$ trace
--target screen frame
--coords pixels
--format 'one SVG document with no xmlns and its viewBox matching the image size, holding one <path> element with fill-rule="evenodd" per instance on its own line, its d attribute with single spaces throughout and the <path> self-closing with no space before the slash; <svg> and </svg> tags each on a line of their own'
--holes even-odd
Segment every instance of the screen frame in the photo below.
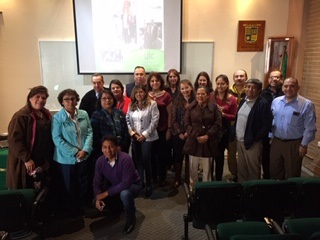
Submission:
<svg viewBox="0 0 320 240">
<path fill-rule="evenodd" d="M 80 7 L 76 5 L 77 0 L 73 0 L 73 12 L 74 22 L 75 40 L 76 52 L 77 66 L 77 70 L 78 74 L 87 75 L 91 75 L 97 72 L 107 75 L 115 75 L 113 74 L 122 75 L 127 75 L 132 73 L 134 69 L 130 69 L 129 71 L 107 71 L 109 72 L 103 71 L 86 71 L 82 69 L 81 65 L 81 61 L 80 46 L 82 43 L 81 37 L 85 37 L 89 35 L 93 35 L 93 32 L 79 33 L 78 28 L 79 22 L 81 22 L 81 16 L 77 16 L 77 8 Z M 182 70 L 182 23 L 183 15 L 182 17 L 183 9 L 183 0 L 177 0 L 180 5 L 180 9 L 174 10 L 181 15 L 177 18 L 179 27 L 179 33 L 178 31 L 179 39 L 179 57 L 178 62 L 178 67 L 165 67 L 164 71 L 158 71 L 163 74 L 167 73 L 169 69 L 174 68 L 181 72 Z M 88 7 L 87 9 L 91 9 L 90 1 L 87 1 Z M 146 72 L 148 73 L 154 70 L 146 68 Z M 93 56 L 91 56 L 94 60 L 94 51 L 92 48 L 91 52 Z M 165 4 L 165 2 L 170 2 L 173 0 L 163 0 Z M 90 66 L 91 69 L 97 68 L 94 66 Z M 166 19 L 165 15 L 166 11 L 164 11 L 164 19 Z M 86 24 L 92 25 L 92 21 Z M 82 2 L 85 0 L 81 0 Z M 92 42 L 92 46 L 94 45 Z M 139 65 L 141 64 L 136 64 Z M 91 30 L 92 31 L 92 27 Z"/>
</svg>

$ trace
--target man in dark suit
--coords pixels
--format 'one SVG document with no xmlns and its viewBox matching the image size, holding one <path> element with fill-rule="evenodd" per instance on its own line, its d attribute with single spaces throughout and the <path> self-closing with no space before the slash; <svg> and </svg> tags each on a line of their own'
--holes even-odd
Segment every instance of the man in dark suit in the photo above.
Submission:
<svg viewBox="0 0 320 240">
<path fill-rule="evenodd" d="M 92 75 L 91 80 L 93 87 L 93 89 L 89 91 L 85 94 L 81 100 L 81 102 L 79 108 L 85 110 L 88 114 L 90 119 L 92 115 L 92 114 L 96 109 L 99 96 L 105 88 L 104 85 L 104 80 L 102 74 L 98 73 L 96 73 Z M 88 165 L 87 167 L 88 171 L 88 175 L 87 198 L 86 200 L 89 206 L 92 204 L 93 196 L 93 188 L 92 184 L 93 178 L 96 159 L 94 155 L 90 155 L 87 161 L 88 161 Z"/>
<path fill-rule="evenodd" d="M 102 75 L 98 73 L 94 73 L 91 79 L 93 87 L 93 89 L 89 91 L 85 94 L 81 100 L 81 102 L 79 108 L 85 110 L 88 114 L 91 119 L 91 117 L 92 113 L 96 110 L 96 106 L 97 100 L 104 88 L 104 80 Z"/>
<path fill-rule="evenodd" d="M 282 88 L 283 78 L 282 74 L 280 70 L 271 70 L 269 74 L 268 80 L 269 84 L 264 90 L 262 90 L 261 96 L 267 100 L 270 105 L 270 109 L 271 108 L 271 104 L 273 100 L 277 97 L 284 95 Z M 263 140 L 262 160 L 263 174 L 263 178 L 266 179 L 270 179 L 270 140 L 268 136 L 266 136 Z"/>
<path fill-rule="evenodd" d="M 131 97 L 131 93 L 135 85 L 147 85 L 146 75 L 145 68 L 142 66 L 136 66 L 134 70 L 134 82 L 132 83 L 126 84 L 125 90 L 126 96 L 130 98 Z"/>
</svg>

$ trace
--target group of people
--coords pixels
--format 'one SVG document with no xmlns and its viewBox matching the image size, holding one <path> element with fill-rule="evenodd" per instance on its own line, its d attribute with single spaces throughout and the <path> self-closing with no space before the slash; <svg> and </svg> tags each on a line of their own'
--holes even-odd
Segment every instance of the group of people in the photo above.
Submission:
<svg viewBox="0 0 320 240">
<path fill-rule="evenodd" d="M 248 79 L 246 71 L 241 69 L 234 72 L 233 77 L 234 84 L 230 87 L 228 76 L 221 74 L 215 78 L 215 90 L 207 72 L 199 72 L 194 85 L 187 79 L 180 80 L 179 72 L 173 68 L 169 70 L 165 80 L 159 72 L 152 72 L 147 76 L 144 67 L 138 65 L 134 70 L 134 82 L 124 85 L 117 79 L 111 81 L 108 88 L 104 87 L 104 80 L 102 74 L 93 74 L 92 79 L 93 89 L 83 96 L 79 108 L 76 107 L 80 99 L 76 90 L 66 89 L 59 93 L 58 100 L 63 108 L 51 117 L 50 113 L 45 107 L 48 91 L 44 86 L 38 86 L 31 89 L 27 97 L 27 104 L 12 116 L 8 129 L 9 151 L 7 169 L 7 185 L 9 189 L 26 188 L 39 188 L 46 186 L 53 189 L 51 197 L 58 196 L 57 202 L 64 206 L 63 210 L 72 216 L 83 215 L 83 206 L 94 199 L 94 206 L 101 211 L 106 207 L 117 209 L 125 208 L 126 222 L 123 232 L 127 234 L 134 230 L 136 220 L 134 199 L 144 187 L 146 198 L 151 196 L 154 184 L 167 185 L 166 174 L 168 169 L 173 168 L 175 172 L 174 186 L 178 188 L 181 184 L 182 167 L 184 159 L 186 165 L 185 180 L 192 190 L 195 182 L 199 181 L 199 173 L 202 173 L 202 181 L 222 180 L 226 149 L 228 153 L 228 165 L 231 176 L 230 181 L 243 181 L 261 178 L 261 164 L 264 178 L 283 179 L 300 176 L 302 161 L 307 152 L 308 144 L 315 139 L 316 121 L 314 106 L 309 100 L 298 94 L 299 87 L 298 80 L 292 77 L 283 80 L 281 72 L 277 70 L 270 71 L 268 78 L 269 84 L 264 90 L 260 79 Z"/>
</svg>

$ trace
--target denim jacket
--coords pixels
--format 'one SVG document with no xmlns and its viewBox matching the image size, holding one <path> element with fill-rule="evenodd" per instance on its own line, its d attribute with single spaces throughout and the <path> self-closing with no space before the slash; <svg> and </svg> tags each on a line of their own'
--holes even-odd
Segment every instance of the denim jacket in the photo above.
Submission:
<svg viewBox="0 0 320 240">
<path fill-rule="evenodd" d="M 53 117 L 52 128 L 52 136 L 55 147 L 54 156 L 54 160 L 62 164 L 76 164 L 77 160 L 75 156 L 79 150 L 84 150 L 87 154 L 87 158 L 92 150 L 93 133 L 91 125 L 90 120 L 87 113 L 83 110 L 77 109 L 77 119 L 79 124 L 79 128 L 81 133 L 81 142 L 82 148 L 80 149 L 77 142 L 77 133 L 76 129 L 75 124 L 69 117 L 65 109 L 61 109 L 60 111 L 56 113 Z"/>
</svg>

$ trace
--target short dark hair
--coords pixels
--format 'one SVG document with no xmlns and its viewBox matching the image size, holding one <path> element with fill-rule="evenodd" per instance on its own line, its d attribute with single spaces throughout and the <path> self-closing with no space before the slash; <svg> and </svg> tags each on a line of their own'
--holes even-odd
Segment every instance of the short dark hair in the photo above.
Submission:
<svg viewBox="0 0 320 240">
<path fill-rule="evenodd" d="M 80 99 L 79 95 L 75 90 L 71 89 L 66 89 L 62 91 L 61 91 L 58 96 L 57 98 L 61 106 L 63 106 L 63 97 L 66 95 L 71 95 L 75 96 L 77 103 Z"/>
<path fill-rule="evenodd" d="M 196 92 L 200 89 L 206 90 L 204 91 L 209 95 L 210 95 L 210 91 L 208 87 L 206 86 L 200 86 L 202 85 L 198 86 L 198 89 L 197 87 Z"/>
<path fill-rule="evenodd" d="M 134 69 L 134 71 L 139 68 L 143 69 L 145 73 L 145 68 L 142 66 L 136 66 Z"/>
<path fill-rule="evenodd" d="M 160 90 L 164 90 L 165 83 L 163 78 L 161 74 L 158 72 L 150 72 L 150 73 L 147 80 L 148 86 L 150 90 L 152 89 L 150 84 L 151 80 L 152 77 L 156 77 L 160 82 L 161 86 L 160 84 Z"/>
<path fill-rule="evenodd" d="M 249 79 L 246 81 L 246 85 L 247 84 L 251 83 L 257 85 L 259 91 L 260 90 L 262 89 L 262 83 L 259 79 L 251 78 L 253 79 Z"/>
<path fill-rule="evenodd" d="M 48 89 L 46 87 L 42 86 L 37 86 L 32 88 L 31 88 L 28 94 L 27 99 L 31 98 L 35 95 L 41 93 L 46 95 L 47 98 L 49 96 L 48 91 Z"/>
<path fill-rule="evenodd" d="M 243 71 L 246 79 L 248 79 L 248 75 L 246 71 L 247 70 L 241 69 L 239 69 L 235 71 L 233 75 L 234 78 L 235 72 L 239 71 Z"/>
<path fill-rule="evenodd" d="M 281 71 L 282 70 L 280 70 L 276 68 L 272 69 L 268 72 L 268 77 L 270 77 L 270 74 L 273 72 L 279 72 L 280 74 L 280 78 L 283 79 L 283 75 Z"/>
<path fill-rule="evenodd" d="M 29 101 L 29 99 L 36 95 L 37 94 L 45 94 L 46 98 L 48 98 L 49 97 L 48 90 L 46 87 L 39 85 L 41 86 L 38 86 L 31 88 L 27 96 L 27 104 L 28 104 L 30 108 L 31 106 L 31 105 Z"/>
<path fill-rule="evenodd" d="M 297 79 L 294 77 L 288 77 L 283 81 L 285 82 L 287 80 L 293 80 L 294 81 L 296 86 L 299 86 L 299 82 L 298 79 Z"/>
<path fill-rule="evenodd" d="M 101 141 L 101 145 L 104 143 L 102 142 L 109 141 L 110 141 L 114 143 L 116 147 L 117 145 L 118 147 L 118 141 L 116 137 L 112 135 L 108 134 L 110 135 L 107 135 L 103 136 Z"/>
<path fill-rule="evenodd" d="M 112 97 L 113 101 L 113 103 L 112 107 L 115 108 L 117 103 L 117 101 L 114 95 L 110 89 L 104 89 L 99 96 L 97 103 L 97 109 L 100 109 L 98 110 L 102 109 L 101 101 L 103 93 L 104 94 L 108 94 Z"/>
<path fill-rule="evenodd" d="M 101 77 L 103 83 L 104 81 L 104 79 L 102 74 L 100 73 L 94 73 L 91 78 L 92 80 L 92 77 Z"/>
<path fill-rule="evenodd" d="M 114 84 L 119 85 L 117 86 L 121 86 L 120 87 L 123 95 L 124 90 L 124 87 L 120 80 L 116 79 L 114 79 L 110 82 L 109 87 L 111 90 L 111 85 Z"/>
</svg>

